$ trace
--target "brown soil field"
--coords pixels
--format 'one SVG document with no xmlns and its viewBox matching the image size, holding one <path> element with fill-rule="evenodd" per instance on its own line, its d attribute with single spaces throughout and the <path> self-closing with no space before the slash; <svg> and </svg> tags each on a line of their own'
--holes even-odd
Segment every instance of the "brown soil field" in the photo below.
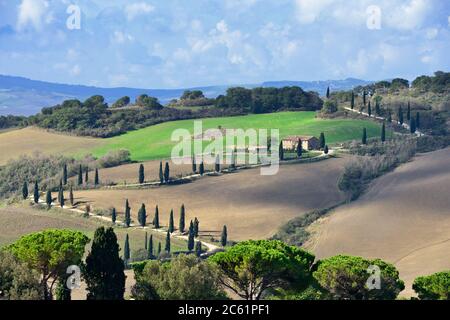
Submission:
<svg viewBox="0 0 450 320">
<path fill-rule="evenodd" d="M 416 277 L 450 269 L 450 148 L 447 149 L 417 156 L 413 161 L 401 166 L 394 171 L 376 180 L 365 195 L 353 203 L 338 208 L 327 217 L 316 222 L 311 228 L 314 235 L 306 247 L 316 254 L 317 258 L 323 258 L 339 254 L 349 254 L 372 258 L 381 258 L 394 264 L 398 269 L 406 287 L 402 295 L 413 296 L 412 283 Z"/>
<path fill-rule="evenodd" d="M 32 127 L 28 127 L 23 129 L 9 131 L 0 133 L 0 150 L 3 150 L 0 154 L 0 165 L 4 165 L 8 160 L 17 158 L 22 155 L 28 155 L 38 151 L 47 154 L 65 154 L 69 155 L 101 145 L 103 143 L 102 139 L 98 139 L 85 137 L 79 137 L 52 133 L 42 129 Z"/>
<path fill-rule="evenodd" d="M 261 239 L 272 236 L 279 227 L 291 219 L 314 209 L 329 207 L 342 201 L 346 197 L 338 190 L 337 181 L 347 159 L 337 158 L 315 163 L 282 165 L 278 173 L 273 176 L 260 176 L 260 169 L 249 169 L 225 175 L 212 177 L 205 177 L 194 182 L 182 185 L 135 190 L 98 190 L 76 191 L 75 196 L 80 203 L 89 202 L 94 209 L 116 207 L 119 213 L 123 213 L 125 200 L 129 199 L 134 220 L 142 203 L 146 204 L 149 221 L 153 218 L 155 205 L 158 205 L 160 210 L 160 220 L 163 224 L 167 224 L 170 211 L 173 207 L 175 215 L 175 225 L 178 224 L 180 205 L 185 204 L 187 222 L 197 216 L 200 221 L 200 230 L 202 235 L 219 237 L 224 224 L 228 226 L 229 240 Z M 133 177 L 137 175 L 137 167 L 127 167 L 132 169 Z M 122 172 L 120 168 L 116 168 L 118 173 Z"/>
</svg>

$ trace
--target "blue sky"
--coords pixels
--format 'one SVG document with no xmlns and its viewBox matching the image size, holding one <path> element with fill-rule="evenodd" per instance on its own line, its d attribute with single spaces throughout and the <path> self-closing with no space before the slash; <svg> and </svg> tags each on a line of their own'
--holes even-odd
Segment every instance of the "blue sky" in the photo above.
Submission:
<svg viewBox="0 0 450 320">
<path fill-rule="evenodd" d="M 102 86 L 126 86 L 148 88 L 166 88 L 221 84 L 254 83 L 275 80 L 322 80 L 352 77 L 375 80 L 400 76 L 410 79 L 422 74 L 430 74 L 437 70 L 450 71 L 450 2 L 446 0 L 204 0 L 130 0 L 126 1 L 82 0 L 0 0 L 0 74 L 18 75 L 41 80 Z M 81 29 L 69 30 L 65 24 L 69 16 L 67 9 L 73 3 L 81 9 Z M 375 5 L 381 10 L 380 29 L 374 29 L 373 18 L 377 11 L 369 7 Z"/>
</svg>

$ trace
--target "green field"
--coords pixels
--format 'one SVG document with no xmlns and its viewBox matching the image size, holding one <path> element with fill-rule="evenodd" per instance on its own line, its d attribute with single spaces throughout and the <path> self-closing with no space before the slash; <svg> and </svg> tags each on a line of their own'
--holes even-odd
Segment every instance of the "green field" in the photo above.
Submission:
<svg viewBox="0 0 450 320">
<path fill-rule="evenodd" d="M 370 120 L 335 119 L 327 120 L 315 118 L 316 112 L 282 112 L 278 113 L 231 117 L 202 119 L 204 130 L 221 126 L 228 129 L 279 129 L 281 138 L 290 135 L 312 135 L 317 137 L 324 131 L 328 144 L 356 139 L 361 139 L 363 127 L 367 128 L 368 137 L 378 137 L 380 133 L 380 125 Z M 193 135 L 193 128 L 194 120 L 184 120 L 165 123 L 130 132 L 120 136 L 106 139 L 104 145 L 93 149 L 94 156 L 101 156 L 114 149 L 126 149 L 130 151 L 132 160 L 141 161 L 169 158 L 173 147 L 176 143 L 171 141 L 171 136 L 173 131 L 180 128 L 188 129 Z"/>
</svg>

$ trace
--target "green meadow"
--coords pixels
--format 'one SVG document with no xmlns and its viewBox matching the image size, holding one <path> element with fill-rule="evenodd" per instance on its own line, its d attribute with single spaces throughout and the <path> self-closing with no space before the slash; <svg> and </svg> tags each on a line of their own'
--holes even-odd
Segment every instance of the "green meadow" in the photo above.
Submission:
<svg viewBox="0 0 450 320">
<path fill-rule="evenodd" d="M 279 129 L 281 138 L 290 135 L 310 135 L 319 137 L 321 131 L 325 133 L 327 144 L 361 139 L 363 128 L 367 128 L 368 138 L 380 136 L 381 126 L 375 122 L 370 120 L 334 119 L 327 120 L 316 118 L 316 112 L 281 112 L 279 113 L 251 115 L 231 117 L 201 119 L 203 130 L 221 127 L 228 129 Z M 102 146 L 94 148 L 92 152 L 94 156 L 102 156 L 111 150 L 122 149 L 130 150 L 133 161 L 143 161 L 170 158 L 172 147 L 178 143 L 171 141 L 172 132 L 177 129 L 187 129 L 193 135 L 194 120 L 183 120 L 165 123 L 129 132 L 120 136 L 106 139 Z"/>
</svg>

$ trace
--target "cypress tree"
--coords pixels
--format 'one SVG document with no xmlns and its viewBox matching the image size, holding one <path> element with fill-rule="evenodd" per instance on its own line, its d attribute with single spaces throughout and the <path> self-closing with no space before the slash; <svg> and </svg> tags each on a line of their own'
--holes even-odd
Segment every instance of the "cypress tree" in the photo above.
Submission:
<svg viewBox="0 0 450 320">
<path fill-rule="evenodd" d="M 68 179 L 68 177 L 67 164 L 64 164 L 63 169 L 63 181 L 64 185 L 67 185 Z"/>
<path fill-rule="evenodd" d="M 28 197 L 29 192 L 28 189 L 28 183 L 25 181 L 24 181 L 22 189 L 22 195 L 24 200 L 26 200 Z"/>
<path fill-rule="evenodd" d="M 193 224 L 194 228 L 193 229 L 194 233 L 194 237 L 197 238 L 199 234 L 199 221 L 196 216 L 194 220 L 194 226 Z"/>
<path fill-rule="evenodd" d="M 139 224 L 143 227 L 145 227 L 146 223 L 146 219 L 147 217 L 145 204 L 142 204 L 140 210 L 139 208 L 138 216 L 138 220 Z"/>
<path fill-rule="evenodd" d="M 47 190 L 46 195 L 46 200 L 47 208 L 49 209 L 51 208 L 52 200 L 53 202 L 51 191 L 49 190 Z"/>
<path fill-rule="evenodd" d="M 363 102 L 364 108 L 366 105 L 366 98 L 367 94 L 365 90 L 363 92 Z"/>
<path fill-rule="evenodd" d="M 284 154 L 283 143 L 281 140 L 279 147 L 279 160 L 282 161 L 284 160 Z"/>
<path fill-rule="evenodd" d="M 188 251 L 192 251 L 194 248 L 195 242 L 194 225 L 192 221 L 192 219 L 190 222 L 188 238 Z"/>
<path fill-rule="evenodd" d="M 126 199 L 125 210 L 125 226 L 128 227 L 130 226 L 131 222 L 131 208 L 130 208 L 128 199 Z"/>
<path fill-rule="evenodd" d="M 61 208 L 63 208 L 65 206 L 65 202 L 64 193 L 62 189 L 61 188 L 60 203 Z"/>
<path fill-rule="evenodd" d="M 236 168 L 236 157 L 234 151 L 235 150 L 231 151 L 231 161 L 230 168 L 233 170 L 237 169 Z M 269 148 L 267 149 L 268 151 L 269 153 Z"/>
<path fill-rule="evenodd" d="M 86 282 L 88 292 L 87 297 L 88 300 L 123 300 L 125 289 L 124 261 L 120 258 L 119 251 L 119 246 L 117 242 L 117 238 L 112 228 L 107 228 L 101 227 L 95 231 L 91 249 L 86 259 L 86 263 L 83 269 L 83 276 Z"/>
<path fill-rule="evenodd" d="M 224 248 L 227 244 L 227 226 L 225 225 L 224 224 L 221 236 L 221 244 Z"/>
<path fill-rule="evenodd" d="M 83 183 L 82 170 L 82 166 L 80 163 L 79 167 L 78 176 L 78 185 L 82 185 Z"/>
<path fill-rule="evenodd" d="M 327 99 L 331 98 L 330 97 L 330 89 L 331 88 L 327 87 L 326 96 Z"/>
<path fill-rule="evenodd" d="M 319 145 L 321 149 L 325 149 L 324 148 L 326 144 L 326 141 L 325 136 L 323 132 L 320 133 L 319 141 Z"/>
<path fill-rule="evenodd" d="M 398 110 L 398 116 L 397 116 L 399 124 L 402 125 L 403 125 L 404 120 L 403 115 L 403 111 L 401 105 Z"/>
<path fill-rule="evenodd" d="M 353 111 L 355 104 L 355 96 L 353 91 L 352 90 L 351 101 L 351 108 Z"/>
<path fill-rule="evenodd" d="M 174 231 L 174 223 L 173 208 L 170 213 L 169 222 L 168 232 L 171 233 L 175 232 Z"/>
<path fill-rule="evenodd" d="M 328 154 L 329 152 L 329 150 L 328 145 L 325 145 L 324 152 L 324 154 Z"/>
<path fill-rule="evenodd" d="M 366 145 L 367 143 L 367 132 L 366 128 L 363 128 L 362 143 L 362 144 Z"/>
<path fill-rule="evenodd" d="M 160 162 L 159 171 L 159 175 L 160 183 L 163 184 L 164 182 L 164 175 L 162 166 L 162 162 Z"/>
<path fill-rule="evenodd" d="M 145 232 L 145 235 L 144 248 L 147 252 L 148 249 L 148 232 Z"/>
<path fill-rule="evenodd" d="M 70 203 L 72 207 L 73 207 L 75 203 L 74 200 L 73 188 L 72 185 L 70 186 L 69 197 Z"/>
<path fill-rule="evenodd" d="M 376 115 L 380 116 L 379 115 L 381 114 L 381 110 L 380 106 L 379 99 L 376 99 L 375 110 Z"/>
<path fill-rule="evenodd" d="M 371 106 L 371 102 L 369 99 L 368 106 L 368 114 L 370 118 L 372 114 Z"/>
<path fill-rule="evenodd" d="M 418 111 L 416 114 L 416 128 L 420 128 L 420 115 Z"/>
<path fill-rule="evenodd" d="M 59 187 L 58 192 L 57 200 L 59 204 L 60 202 L 61 204 L 62 192 L 63 192 L 61 187 Z"/>
<path fill-rule="evenodd" d="M 162 246 L 160 241 L 158 244 L 158 257 L 160 255 L 162 251 Z"/>
<path fill-rule="evenodd" d="M 90 168 L 86 167 L 85 176 L 85 184 L 88 184 L 89 178 L 89 169 Z"/>
<path fill-rule="evenodd" d="M 215 172 L 218 173 L 220 172 L 220 158 L 218 154 L 216 157 L 215 168 Z"/>
<path fill-rule="evenodd" d="M 197 172 L 197 168 L 195 154 L 192 158 L 192 170 L 194 174 Z"/>
<path fill-rule="evenodd" d="M 130 261 L 130 249 L 129 240 L 129 236 L 127 233 L 126 236 L 124 247 L 124 259 L 125 265 L 128 265 L 129 259 Z"/>
<path fill-rule="evenodd" d="M 34 195 L 33 193 L 34 203 L 36 203 L 36 205 L 39 201 L 40 196 L 39 193 L 39 188 L 38 183 L 39 182 L 35 181 L 34 188 Z"/>
<path fill-rule="evenodd" d="M 197 257 L 200 257 L 202 253 L 202 243 L 199 241 L 197 241 L 195 247 L 195 252 Z"/>
<path fill-rule="evenodd" d="M 385 128 L 385 124 L 383 121 L 381 132 L 381 141 L 384 142 L 385 142 L 386 138 Z"/>
<path fill-rule="evenodd" d="M 154 217 L 153 224 L 155 229 L 159 229 L 160 228 L 159 219 L 159 209 L 157 204 L 155 211 L 155 215 Z"/>
<path fill-rule="evenodd" d="M 407 120 L 410 121 L 411 119 L 411 111 L 410 102 L 408 102 L 407 111 Z"/>
<path fill-rule="evenodd" d="M 168 183 L 170 178 L 170 170 L 168 162 L 165 163 L 164 175 L 164 179 L 166 183 Z"/>
<path fill-rule="evenodd" d="M 388 112 L 387 120 L 390 124 L 392 121 L 392 113 L 390 109 Z"/>
<path fill-rule="evenodd" d="M 153 245 L 153 235 L 150 235 L 150 238 L 148 244 L 148 259 L 152 259 L 154 258 Z"/>
<path fill-rule="evenodd" d="M 180 233 L 184 233 L 185 229 L 185 207 L 183 203 L 180 210 L 180 212 L 179 229 Z"/>
<path fill-rule="evenodd" d="M 416 132 L 416 125 L 415 120 L 416 119 L 412 118 L 410 120 L 410 131 L 412 134 Z"/>
<path fill-rule="evenodd" d="M 57 286 L 55 290 L 55 300 L 60 301 L 70 301 L 72 300 L 71 295 L 71 290 L 67 287 L 67 283 L 68 277 L 71 275 L 67 274 L 63 274 L 60 278 L 57 284 Z"/>
<path fill-rule="evenodd" d="M 199 172 L 201 176 L 203 176 L 205 172 L 204 169 L 204 165 L 203 160 L 200 164 L 199 168 Z"/>
<path fill-rule="evenodd" d="M 111 210 L 111 219 L 113 224 L 117 223 L 116 222 L 117 216 L 116 210 L 117 209 L 113 208 Z"/>
<path fill-rule="evenodd" d="M 98 168 L 96 168 L 95 171 L 95 176 L 94 183 L 96 186 L 99 185 L 99 175 Z"/>
<path fill-rule="evenodd" d="M 302 147 L 302 140 L 300 139 L 298 140 L 297 151 L 297 157 L 300 158 L 302 157 L 303 150 Z"/>
<path fill-rule="evenodd" d="M 171 245 L 170 232 L 168 231 L 166 235 L 165 247 L 165 251 L 168 253 L 170 253 L 171 249 Z"/>
<path fill-rule="evenodd" d="M 139 173 L 138 178 L 139 184 L 143 184 L 145 180 L 144 164 L 140 164 L 139 169 Z"/>
</svg>

